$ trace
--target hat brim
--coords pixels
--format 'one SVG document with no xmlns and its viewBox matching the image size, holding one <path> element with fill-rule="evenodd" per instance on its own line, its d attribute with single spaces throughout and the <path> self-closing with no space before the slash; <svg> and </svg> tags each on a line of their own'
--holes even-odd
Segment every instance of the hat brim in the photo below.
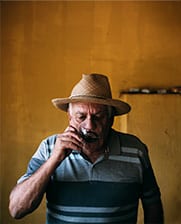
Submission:
<svg viewBox="0 0 181 224">
<path fill-rule="evenodd" d="M 114 107 L 115 111 L 115 116 L 122 115 L 128 113 L 131 109 L 130 105 L 125 102 L 119 100 L 113 99 L 107 99 L 94 97 L 90 97 L 86 96 L 87 97 L 79 96 L 75 96 L 77 97 L 65 98 L 58 98 L 52 99 L 52 102 L 55 107 L 61 110 L 66 111 L 67 111 L 69 102 L 70 103 L 81 102 L 86 102 L 99 104 L 106 105 Z"/>
</svg>

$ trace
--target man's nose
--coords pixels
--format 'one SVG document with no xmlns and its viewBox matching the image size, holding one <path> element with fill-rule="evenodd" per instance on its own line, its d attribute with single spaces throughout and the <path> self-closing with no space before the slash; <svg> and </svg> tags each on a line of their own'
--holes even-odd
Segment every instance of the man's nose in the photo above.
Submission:
<svg viewBox="0 0 181 224">
<path fill-rule="evenodd" d="M 84 128 L 87 130 L 94 130 L 96 127 L 96 125 L 93 119 L 90 117 L 91 118 L 87 118 L 84 122 Z"/>
</svg>

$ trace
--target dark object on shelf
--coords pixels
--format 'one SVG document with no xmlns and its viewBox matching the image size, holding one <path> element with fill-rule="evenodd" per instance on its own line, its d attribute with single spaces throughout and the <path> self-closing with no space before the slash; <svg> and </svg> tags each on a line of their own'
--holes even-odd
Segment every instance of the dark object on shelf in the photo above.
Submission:
<svg viewBox="0 0 181 224">
<path fill-rule="evenodd" d="M 146 88 L 148 87 L 142 88 L 136 88 L 138 87 L 131 88 L 127 90 L 123 91 L 120 92 L 120 96 L 122 94 L 181 94 L 181 86 L 176 86 L 178 87 L 162 88 Z"/>
<path fill-rule="evenodd" d="M 181 94 L 181 86 L 177 86 L 179 87 L 173 87 L 169 89 L 169 92 L 172 93 L 177 94 Z"/>
</svg>

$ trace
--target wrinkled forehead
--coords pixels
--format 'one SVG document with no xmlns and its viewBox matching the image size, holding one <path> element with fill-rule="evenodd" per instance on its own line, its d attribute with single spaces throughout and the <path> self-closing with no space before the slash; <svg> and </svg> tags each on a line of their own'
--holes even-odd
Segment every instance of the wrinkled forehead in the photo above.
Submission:
<svg viewBox="0 0 181 224">
<path fill-rule="evenodd" d="M 95 114 L 103 112 L 107 112 L 108 110 L 108 106 L 100 104 L 91 103 L 81 102 L 78 102 L 74 103 L 70 103 L 69 106 L 68 110 L 70 114 L 79 112 L 82 113 L 86 113 Z"/>
</svg>

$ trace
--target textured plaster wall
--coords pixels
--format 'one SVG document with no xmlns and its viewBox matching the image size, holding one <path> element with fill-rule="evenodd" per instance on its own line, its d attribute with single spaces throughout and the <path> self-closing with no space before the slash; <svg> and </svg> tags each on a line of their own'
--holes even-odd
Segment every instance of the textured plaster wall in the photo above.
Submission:
<svg viewBox="0 0 181 224">
<path fill-rule="evenodd" d="M 109 75 L 114 97 L 119 98 L 119 90 L 137 86 L 150 86 L 163 87 L 179 85 L 181 80 L 181 2 L 155 2 L 91 1 L 79 2 L 75 1 L 39 2 L 35 1 L 3 2 L 1 4 L 1 150 L 0 154 L 1 158 L 1 206 L 0 223 L 4 224 L 19 223 L 29 224 L 36 223 L 44 223 L 45 217 L 45 205 L 42 204 L 38 210 L 21 221 L 15 221 L 8 215 L 8 196 L 17 179 L 25 170 L 29 159 L 42 139 L 47 136 L 64 130 L 67 124 L 66 115 L 53 108 L 50 102 L 51 98 L 68 96 L 72 87 L 80 78 L 82 73 L 88 73 L 93 72 L 104 73 Z M 172 221 L 173 212 L 168 210 L 167 219 Z M 115 127 L 119 128 L 120 119 L 116 118 Z M 179 158 L 172 157 L 173 161 Z"/>
</svg>

